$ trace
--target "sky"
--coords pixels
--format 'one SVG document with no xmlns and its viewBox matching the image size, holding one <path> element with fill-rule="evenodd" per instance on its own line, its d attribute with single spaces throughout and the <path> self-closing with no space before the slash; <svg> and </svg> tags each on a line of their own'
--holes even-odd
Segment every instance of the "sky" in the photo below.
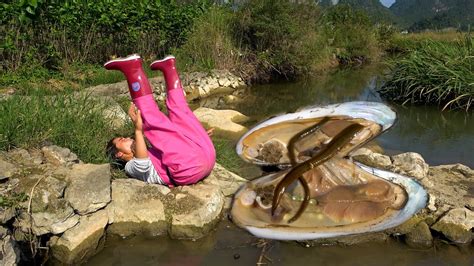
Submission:
<svg viewBox="0 0 474 266">
<path fill-rule="evenodd" d="M 384 6 L 388 7 L 392 5 L 395 1 L 396 0 L 380 0 L 380 1 Z"/>
</svg>

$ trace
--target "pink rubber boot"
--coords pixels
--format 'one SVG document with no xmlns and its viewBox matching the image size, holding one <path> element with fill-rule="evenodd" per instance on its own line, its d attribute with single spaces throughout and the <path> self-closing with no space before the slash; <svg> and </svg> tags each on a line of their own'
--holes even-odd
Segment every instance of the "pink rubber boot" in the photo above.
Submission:
<svg viewBox="0 0 474 266">
<path fill-rule="evenodd" d="M 176 67 L 175 61 L 176 61 L 174 56 L 168 56 L 163 59 L 154 61 L 149 67 L 153 70 L 158 70 L 162 71 L 163 74 L 165 79 L 166 85 L 168 91 L 174 89 L 182 89 L 182 88 L 179 76 Z"/>
<path fill-rule="evenodd" d="M 142 67 L 142 60 L 140 56 L 136 54 L 123 58 L 119 58 L 111 60 L 105 63 L 104 67 L 109 70 L 118 70 L 122 72 L 125 76 L 127 80 L 131 97 L 133 99 L 150 94 L 152 94 L 152 89 Z"/>
</svg>

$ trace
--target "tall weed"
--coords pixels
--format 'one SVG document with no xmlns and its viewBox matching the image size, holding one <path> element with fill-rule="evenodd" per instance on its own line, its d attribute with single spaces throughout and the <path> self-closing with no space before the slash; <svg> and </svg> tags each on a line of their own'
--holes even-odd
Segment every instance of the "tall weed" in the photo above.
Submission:
<svg viewBox="0 0 474 266">
<path fill-rule="evenodd" d="M 224 7 L 216 6 L 212 6 L 209 10 L 196 20 L 190 32 L 189 37 L 184 45 L 179 48 L 176 52 L 184 69 L 191 71 L 209 71 L 214 69 L 237 70 L 241 64 L 241 60 L 242 54 L 237 43 L 232 40 L 232 33 L 231 20 L 233 15 L 232 11 Z"/>
<path fill-rule="evenodd" d="M 423 42 L 419 48 L 412 51 L 404 58 L 391 62 L 392 73 L 388 77 L 387 81 L 380 91 L 386 98 L 403 103 L 426 104 L 435 104 L 442 105 L 443 109 L 450 108 L 458 108 L 469 110 L 474 100 L 474 37 L 467 35 L 464 40 L 456 42 L 449 43 L 431 40 Z"/>
</svg>

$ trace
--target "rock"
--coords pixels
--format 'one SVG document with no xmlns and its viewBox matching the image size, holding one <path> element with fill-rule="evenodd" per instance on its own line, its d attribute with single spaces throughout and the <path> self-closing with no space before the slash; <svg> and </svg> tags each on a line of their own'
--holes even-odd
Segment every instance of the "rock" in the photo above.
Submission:
<svg viewBox="0 0 474 266">
<path fill-rule="evenodd" d="M 366 148 L 370 150 L 375 153 L 382 154 L 384 153 L 384 149 L 376 142 L 378 141 L 373 140 L 371 141 L 370 141 L 366 144 L 363 145 L 363 148 Z"/>
<path fill-rule="evenodd" d="M 24 193 L 28 195 L 30 194 L 33 187 L 37 183 L 33 193 L 31 208 L 32 225 L 31 225 L 29 216 L 25 211 L 21 214 L 18 222 L 20 227 L 26 232 L 27 228 L 31 226 L 34 233 L 37 235 L 41 235 L 49 233 L 57 234 L 61 233 L 75 225 L 78 221 L 78 219 L 69 203 L 63 197 L 64 191 L 66 186 L 66 182 L 57 179 L 51 176 L 31 175 L 21 177 L 17 188 L 15 188 L 16 193 Z"/>
<path fill-rule="evenodd" d="M 215 226 L 219 221 L 221 212 L 224 204 L 224 197 L 218 186 L 207 184 L 196 184 L 196 185 L 180 187 L 180 193 L 184 193 L 188 195 L 184 198 L 171 202 L 171 206 L 168 207 L 170 212 L 171 220 L 171 224 L 169 232 L 170 237 L 177 239 L 198 239 L 208 234 Z"/>
<path fill-rule="evenodd" d="M 95 254 L 103 247 L 104 234 L 105 228 L 108 222 L 108 216 L 106 211 L 102 210 L 87 216 L 82 216 L 78 224 L 65 232 L 57 240 L 52 243 L 51 248 L 52 255 L 56 260 L 69 265 L 82 263 Z"/>
<path fill-rule="evenodd" d="M 113 128 L 117 129 L 118 128 L 124 127 L 127 123 L 130 120 L 128 115 L 121 107 L 117 102 L 111 99 L 107 99 L 107 105 L 105 109 L 102 114 L 111 124 Z"/>
<path fill-rule="evenodd" d="M 435 206 L 438 208 L 446 205 L 448 209 L 455 208 L 461 208 L 466 207 L 472 209 L 474 208 L 474 174 L 472 174 L 472 170 L 467 167 L 458 165 L 444 165 L 440 166 L 430 167 L 427 177 L 422 181 L 426 180 L 436 185 L 426 186 L 427 190 L 430 195 L 435 197 Z"/>
<path fill-rule="evenodd" d="M 392 163 L 389 156 L 388 156 L 373 152 L 370 150 L 366 148 L 361 148 L 350 154 L 355 161 L 361 162 L 361 163 L 375 168 L 384 169 L 388 169 L 390 168 Z"/>
<path fill-rule="evenodd" d="M 437 210 L 436 205 L 436 197 L 433 195 L 429 195 L 429 199 L 427 209 L 432 212 L 435 212 Z"/>
<path fill-rule="evenodd" d="M 247 128 L 237 123 L 248 121 L 248 117 L 236 111 L 232 110 L 215 110 L 203 107 L 202 107 L 195 110 L 194 113 L 199 120 L 207 127 L 211 127 L 215 128 L 215 135 L 223 134 L 228 135 L 239 136 L 243 134 L 247 131 Z"/>
<path fill-rule="evenodd" d="M 390 229 L 387 230 L 387 233 L 398 236 L 399 235 L 404 235 L 409 233 L 413 231 L 418 224 L 423 221 L 423 218 L 419 215 L 415 215 L 408 220 L 406 221 L 402 224 L 394 228 Z"/>
<path fill-rule="evenodd" d="M 85 93 L 89 93 L 93 96 L 114 96 L 126 93 L 128 92 L 128 86 L 126 81 L 121 81 L 121 82 L 110 84 L 104 84 L 87 88 L 84 91 Z"/>
<path fill-rule="evenodd" d="M 474 212 L 468 209 L 464 208 L 457 208 L 451 210 L 445 215 L 437 222 L 430 228 L 439 232 L 440 232 L 450 240 L 454 242 L 463 244 L 471 242 L 473 237 L 473 232 L 471 231 L 474 226 Z"/>
<path fill-rule="evenodd" d="M 1 207 L 0 205 L 0 224 L 5 224 L 12 219 L 16 215 L 15 208 L 13 207 Z"/>
<path fill-rule="evenodd" d="M 70 165 L 75 164 L 80 162 L 80 161 L 77 156 L 77 155 L 72 152 L 67 148 L 63 148 L 55 145 L 50 145 L 52 146 L 46 146 L 41 149 L 47 162 L 57 166 L 62 165 Z"/>
<path fill-rule="evenodd" d="M 236 96 L 232 95 L 227 95 L 225 96 L 224 97 L 224 101 L 226 104 L 230 104 L 238 102 L 239 100 Z"/>
<path fill-rule="evenodd" d="M 161 200 L 166 200 L 165 195 L 169 193 L 168 188 L 158 185 L 147 184 L 141 181 L 133 179 L 118 179 L 112 181 L 112 202 L 106 207 L 109 217 L 109 223 L 112 223 L 108 228 L 108 232 L 125 237 L 133 235 L 143 235 L 154 236 L 164 234 L 167 230 L 167 225 L 164 206 Z"/>
<path fill-rule="evenodd" d="M 50 210 L 43 212 L 32 213 L 33 226 L 32 227 L 33 233 L 37 235 L 41 235 L 49 233 L 55 234 L 59 234 L 74 226 L 78 223 L 79 219 L 78 215 L 75 215 L 74 211 L 65 200 L 58 200 L 51 202 L 55 204 L 50 204 Z M 28 218 L 24 214 L 21 216 L 23 221 Z"/>
<path fill-rule="evenodd" d="M 19 148 L 9 151 L 7 156 L 9 157 L 10 161 L 15 163 L 18 166 L 30 166 L 39 165 L 38 161 L 42 161 L 42 159 L 36 158 L 37 157 L 31 155 L 27 150 Z M 35 156 L 38 153 L 34 153 Z"/>
<path fill-rule="evenodd" d="M 421 222 L 416 225 L 414 229 L 405 236 L 405 241 L 410 247 L 417 248 L 428 248 L 432 246 L 433 242 L 433 238 L 430 231 L 429 227 L 425 222 Z"/>
<path fill-rule="evenodd" d="M 110 192 L 111 186 L 111 176 L 109 164 L 96 165 L 92 164 L 82 164 L 78 165 L 74 165 L 69 177 L 70 183 L 65 191 L 65 199 L 69 202 L 76 212 L 82 215 L 94 212 L 95 211 L 106 206 L 110 202 L 111 198 Z"/>
<path fill-rule="evenodd" d="M 427 173 L 428 173 L 429 167 L 425 162 L 421 155 L 413 152 L 410 152 L 401 154 L 393 156 L 392 157 L 393 164 L 391 169 L 395 172 L 406 175 L 411 177 L 415 177 L 416 179 L 421 180 L 426 177 Z"/>
<path fill-rule="evenodd" d="M 0 180 L 6 179 L 11 177 L 17 170 L 17 168 L 12 164 L 1 159 L 0 160 Z"/>
<path fill-rule="evenodd" d="M 187 101 L 191 101 L 199 98 L 200 97 L 199 88 L 197 86 L 193 85 L 191 85 L 184 87 L 184 88 L 186 95 L 186 97 Z"/>
<path fill-rule="evenodd" d="M 0 265 L 9 266 L 14 266 L 19 264 L 20 260 L 20 251 L 16 243 L 13 239 L 9 234 L 4 234 L 6 235 L 0 236 Z"/>
<path fill-rule="evenodd" d="M 217 162 L 211 174 L 202 182 L 205 184 L 210 184 L 218 186 L 226 197 L 231 196 L 240 188 L 240 186 L 249 181 L 233 173 L 226 169 Z"/>
</svg>

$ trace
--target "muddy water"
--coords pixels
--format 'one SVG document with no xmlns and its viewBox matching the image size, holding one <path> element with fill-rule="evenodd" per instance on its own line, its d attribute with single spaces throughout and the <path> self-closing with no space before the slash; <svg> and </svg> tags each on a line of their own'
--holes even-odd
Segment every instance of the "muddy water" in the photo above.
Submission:
<svg viewBox="0 0 474 266">
<path fill-rule="evenodd" d="M 137 237 L 125 240 L 109 238 L 103 251 L 90 260 L 87 265 L 101 266 L 116 265 L 184 265 L 188 266 L 201 265 L 256 265 L 262 253 L 263 242 L 238 228 L 226 220 L 219 224 L 217 230 L 205 238 L 197 241 L 183 241 L 171 240 L 166 237 L 154 239 L 145 239 Z M 408 248 L 401 240 L 391 240 L 383 243 L 362 244 L 354 246 L 328 246 L 306 247 L 302 244 L 294 242 L 268 241 L 261 260 L 269 265 L 328 265 L 349 266 L 408 265 L 424 265 L 428 266 L 443 265 L 472 266 L 474 262 L 474 246 L 454 246 L 438 241 L 433 248 L 425 250 Z"/>
<path fill-rule="evenodd" d="M 135 238 L 127 239 L 107 238 L 105 249 L 89 261 L 89 265 L 256 265 L 262 253 L 262 242 L 245 231 L 238 228 L 224 218 L 215 232 L 203 239 L 196 241 L 178 241 L 163 237 L 152 239 Z M 213 108 L 231 108 L 237 110 L 253 118 L 247 126 L 251 127 L 259 121 L 280 113 L 292 112 L 307 106 L 357 100 L 382 101 L 374 89 L 381 80 L 377 77 L 381 70 L 376 67 L 369 69 L 342 71 L 326 77 L 297 82 L 288 82 L 257 86 L 241 92 L 241 96 L 245 99 L 242 103 L 225 104 L 222 99 L 209 99 L 199 104 Z M 459 162 L 474 167 L 474 120 L 473 113 L 457 112 L 441 112 L 435 107 L 407 107 L 392 105 L 398 114 L 398 121 L 392 129 L 377 138 L 377 142 L 389 154 L 411 151 L 420 153 L 430 165 L 455 163 Z M 295 242 L 270 242 L 262 259 L 268 265 L 468 265 L 474 265 L 474 245 L 462 246 L 449 245 L 438 239 L 434 247 L 426 250 L 413 249 L 404 244 L 402 239 L 392 239 L 388 242 L 364 244 L 355 246 L 320 246 L 307 248 Z M 254 179 L 261 171 L 250 165 L 242 164 L 241 173 L 245 178 Z"/>
</svg>

